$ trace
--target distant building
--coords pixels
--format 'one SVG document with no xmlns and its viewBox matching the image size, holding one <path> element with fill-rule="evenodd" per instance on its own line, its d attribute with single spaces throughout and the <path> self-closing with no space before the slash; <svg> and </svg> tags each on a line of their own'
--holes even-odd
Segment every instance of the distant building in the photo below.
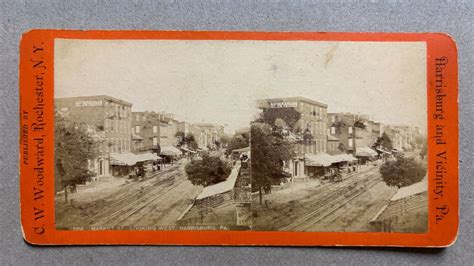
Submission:
<svg viewBox="0 0 474 266">
<path fill-rule="evenodd" d="M 148 111 L 144 112 L 133 112 L 133 133 L 143 139 L 136 138 L 134 150 L 138 152 L 143 151 L 155 151 L 160 149 L 163 147 L 177 146 L 178 140 L 176 134 L 178 130 L 179 122 L 174 119 L 174 114 L 171 114 L 162 112 L 160 113 L 152 111 Z"/>
<path fill-rule="evenodd" d="M 87 126 L 90 133 L 95 139 L 101 139 L 98 143 L 99 151 L 99 156 L 94 160 L 90 162 L 90 168 L 97 173 L 97 176 L 105 176 L 110 175 L 110 153 L 127 153 L 131 151 L 132 142 L 131 135 L 131 103 L 105 95 L 100 95 L 96 96 L 89 96 L 62 98 L 55 98 L 55 110 L 64 117 L 70 120 Z"/>
<path fill-rule="evenodd" d="M 204 150 L 216 148 L 218 143 L 221 141 L 221 137 L 224 136 L 224 127 L 223 125 L 208 123 L 197 123 L 189 125 L 190 131 L 194 136 L 199 148 Z"/>
<path fill-rule="evenodd" d="M 134 152 L 149 151 L 153 151 L 158 149 L 160 141 L 161 114 L 153 112 L 145 111 L 147 112 L 132 112 L 133 119 L 132 120 L 132 129 L 134 134 L 133 139 L 133 145 L 132 149 Z"/>
<path fill-rule="evenodd" d="M 178 121 L 174 119 L 174 114 L 170 114 L 162 113 L 162 117 L 160 127 L 160 141 L 159 143 L 161 147 L 174 147 L 178 146 L 178 137 L 177 135 L 179 122 Z"/>
<path fill-rule="evenodd" d="M 288 97 L 286 98 L 280 98 L 262 99 L 257 102 L 258 108 L 263 110 L 275 108 L 285 108 L 292 107 L 300 114 L 300 118 L 296 123 L 294 130 L 305 136 L 303 140 L 296 144 L 296 151 L 297 155 L 289 164 L 290 173 L 295 177 L 306 178 L 309 170 L 308 166 L 305 166 L 305 156 L 318 154 L 327 152 L 327 105 L 323 103 L 302 97 Z"/>
<path fill-rule="evenodd" d="M 348 113 L 328 113 L 328 133 L 330 136 L 338 138 L 340 142 L 339 148 L 345 152 L 360 157 L 366 157 L 375 156 L 376 152 L 370 149 L 374 144 L 381 133 L 380 132 L 383 127 L 380 123 L 376 123 L 368 119 L 368 115 L 364 115 Z"/>
<path fill-rule="evenodd" d="M 421 135 L 419 127 L 415 127 L 404 125 L 387 125 L 385 131 L 385 132 L 389 137 L 392 141 L 393 148 L 399 150 L 410 150 L 414 149 L 415 138 Z"/>
</svg>

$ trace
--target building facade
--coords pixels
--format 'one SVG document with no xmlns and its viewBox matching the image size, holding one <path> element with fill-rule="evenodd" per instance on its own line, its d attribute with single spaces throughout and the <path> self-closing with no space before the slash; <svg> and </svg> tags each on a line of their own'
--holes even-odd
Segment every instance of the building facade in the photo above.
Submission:
<svg viewBox="0 0 474 266">
<path fill-rule="evenodd" d="M 125 153 L 130 152 L 132 148 L 131 129 L 131 122 L 132 118 L 131 113 L 132 104 L 128 102 L 109 96 L 103 95 L 90 96 L 63 98 L 55 98 L 55 111 L 65 118 L 74 122 L 85 125 L 92 136 L 96 139 L 101 139 L 97 142 L 99 155 L 94 161 L 90 162 L 90 167 L 99 177 L 110 175 L 110 153 Z"/>
<path fill-rule="evenodd" d="M 134 134 L 133 139 L 133 145 L 132 149 L 134 152 L 151 151 L 158 149 L 160 142 L 161 115 L 158 113 L 146 111 L 147 112 L 132 112 L 132 129 Z"/>
<path fill-rule="evenodd" d="M 268 109 L 292 108 L 299 113 L 299 118 L 296 122 L 292 130 L 292 131 L 298 135 L 299 140 L 295 144 L 295 149 L 297 156 L 289 162 L 289 170 L 294 177 L 305 177 L 308 170 L 305 166 L 305 155 L 327 153 L 327 144 L 328 140 L 327 131 L 327 105 L 323 103 L 302 97 L 287 97 L 285 98 L 280 98 L 262 99 L 257 102 L 258 108 L 264 111 Z"/>
<path fill-rule="evenodd" d="M 342 151 L 349 154 L 357 155 L 357 150 L 367 150 L 367 148 L 372 147 L 377 140 L 381 135 L 383 131 L 383 125 L 369 120 L 368 115 L 364 115 L 348 113 L 328 113 L 328 135 L 336 138 L 340 140 L 339 149 Z"/>
<path fill-rule="evenodd" d="M 193 135 L 198 145 L 198 148 L 203 150 L 216 149 L 217 145 L 221 140 L 221 138 L 224 134 L 224 127 L 223 125 L 208 123 L 197 123 L 189 125 L 190 131 Z"/>
<path fill-rule="evenodd" d="M 385 132 L 389 137 L 392 141 L 393 148 L 400 151 L 405 150 L 413 150 L 415 147 L 416 138 L 422 135 L 419 128 L 406 125 L 387 125 Z"/>
</svg>

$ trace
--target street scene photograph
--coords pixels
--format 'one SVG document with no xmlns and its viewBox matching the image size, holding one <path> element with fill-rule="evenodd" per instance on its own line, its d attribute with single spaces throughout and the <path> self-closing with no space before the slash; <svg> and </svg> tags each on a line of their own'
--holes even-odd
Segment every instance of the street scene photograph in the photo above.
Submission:
<svg viewBox="0 0 474 266">
<path fill-rule="evenodd" d="M 55 50 L 55 222 L 58 229 L 69 230 L 249 230 L 251 226 L 250 204 L 251 196 L 250 167 L 250 132 L 251 104 L 243 100 L 248 96 L 240 92 L 234 79 L 244 79 L 244 73 L 237 77 L 232 78 L 235 66 L 227 62 L 226 46 L 201 43 L 170 41 L 112 41 L 56 40 Z M 238 58 L 239 54 L 234 51 L 230 57 Z"/>
<path fill-rule="evenodd" d="M 270 85 L 264 90 L 268 96 L 254 99 L 256 110 L 251 126 L 252 218 L 253 230 L 272 231 L 357 232 L 396 232 L 423 233 L 428 231 L 426 108 L 426 46 L 422 43 L 319 42 L 310 44 L 295 44 L 287 53 L 275 54 L 272 58 Z"/>
<path fill-rule="evenodd" d="M 428 230 L 427 166 L 426 45 L 422 42 L 368 42 L 209 40 L 84 40 L 56 39 L 55 46 L 55 221 L 58 230 L 227 230 L 349 232 L 401 232 L 422 233 Z"/>
</svg>

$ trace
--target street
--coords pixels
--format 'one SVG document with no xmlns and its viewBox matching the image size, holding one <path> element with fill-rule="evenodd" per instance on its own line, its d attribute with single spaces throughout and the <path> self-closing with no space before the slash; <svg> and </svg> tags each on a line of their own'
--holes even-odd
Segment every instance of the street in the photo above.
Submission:
<svg viewBox="0 0 474 266">
<path fill-rule="evenodd" d="M 104 227 L 108 228 L 130 226 L 173 226 L 178 218 L 200 192 L 202 187 L 193 185 L 187 179 L 184 169 L 186 161 L 182 160 L 172 166 L 168 166 L 162 171 L 153 173 L 150 177 L 142 181 L 126 183 L 96 192 L 94 197 L 83 196 L 80 192 L 71 196 L 73 200 L 71 204 L 64 204 L 62 197 L 56 197 L 56 223 L 58 228 L 67 228 L 87 225 L 93 227 Z"/>
<path fill-rule="evenodd" d="M 356 173 L 346 174 L 343 181 L 335 183 L 319 183 L 310 181 L 313 185 L 295 187 L 290 193 L 291 187 L 264 195 L 264 204 L 260 206 L 257 194 L 252 204 L 254 218 L 253 223 L 255 230 L 305 231 L 370 231 L 369 222 L 390 199 L 395 194 L 396 190 L 385 185 L 380 176 L 378 166 L 364 166 Z"/>
</svg>

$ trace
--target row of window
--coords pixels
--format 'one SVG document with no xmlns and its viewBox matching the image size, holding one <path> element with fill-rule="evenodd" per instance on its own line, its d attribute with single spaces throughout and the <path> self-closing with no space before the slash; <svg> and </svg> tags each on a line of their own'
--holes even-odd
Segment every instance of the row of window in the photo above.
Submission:
<svg viewBox="0 0 474 266">
<path fill-rule="evenodd" d="M 121 118 L 127 118 L 129 117 L 131 112 L 131 108 L 127 106 L 123 106 L 119 104 L 111 102 L 109 108 L 109 104 L 106 100 L 105 104 L 106 106 L 106 114 L 109 115 L 115 115 Z"/>
<path fill-rule="evenodd" d="M 327 141 L 328 140 L 322 139 L 318 140 L 313 140 L 311 144 L 298 145 L 299 147 L 299 153 L 301 154 L 306 153 L 310 153 L 314 154 L 323 152 L 327 152 L 327 147 L 326 149 Z"/>
<path fill-rule="evenodd" d="M 330 133 L 333 135 L 336 134 L 336 127 L 332 126 L 330 129 Z M 353 132 L 353 127 L 351 126 L 349 127 L 348 128 L 348 134 L 352 134 Z"/>
<path fill-rule="evenodd" d="M 131 139 L 127 138 L 110 138 L 108 142 L 106 142 L 101 150 L 102 153 L 102 151 L 114 153 L 118 153 L 129 152 L 131 149 Z"/>
<path fill-rule="evenodd" d="M 302 125 L 305 125 L 306 127 L 302 129 L 305 130 L 303 131 L 308 130 L 312 133 L 310 134 L 325 134 L 327 125 L 323 122 L 318 122 L 301 120 Z"/>
<path fill-rule="evenodd" d="M 149 115 L 153 116 L 151 117 L 156 119 L 158 115 L 158 120 L 162 121 L 166 119 L 164 118 L 169 118 L 170 116 L 170 114 L 166 114 L 154 113 Z M 147 115 L 141 114 L 136 114 L 135 113 L 134 118 L 136 122 L 140 122 L 140 120 L 144 122 L 147 120 Z"/>
<path fill-rule="evenodd" d="M 137 134 L 139 134 L 141 130 L 141 127 L 138 125 L 136 125 L 134 129 L 134 132 Z M 152 132 L 155 134 L 158 133 L 158 126 L 154 125 L 152 128 Z"/>
<path fill-rule="evenodd" d="M 131 126 L 131 125 L 130 121 L 125 120 L 111 119 L 107 119 L 105 122 L 105 131 L 108 132 L 127 133 L 131 132 L 129 130 Z"/>
<path fill-rule="evenodd" d="M 301 103 L 300 106 L 300 111 L 302 116 L 308 115 L 308 116 L 317 118 L 322 119 L 325 117 L 326 117 L 326 108 L 323 108 L 310 104 Z"/>
</svg>

